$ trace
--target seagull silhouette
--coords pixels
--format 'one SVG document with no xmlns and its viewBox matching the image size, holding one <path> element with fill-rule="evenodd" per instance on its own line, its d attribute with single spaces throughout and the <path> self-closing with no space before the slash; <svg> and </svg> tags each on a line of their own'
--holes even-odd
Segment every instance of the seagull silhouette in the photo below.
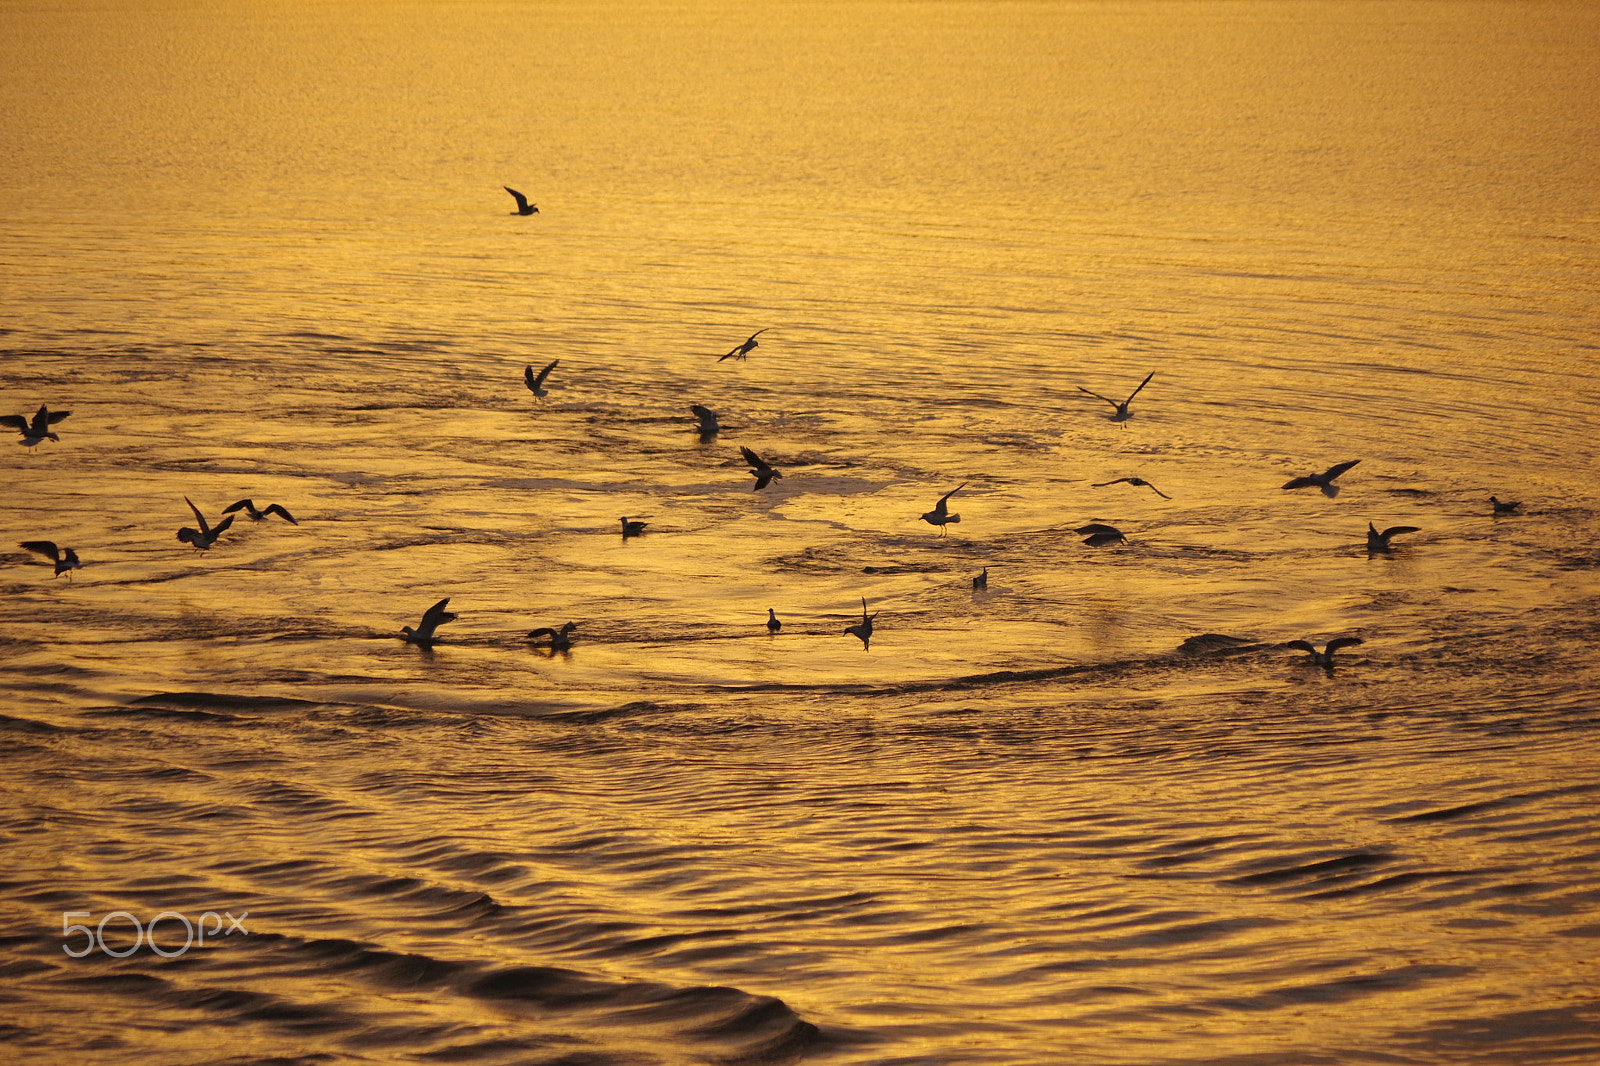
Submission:
<svg viewBox="0 0 1600 1066">
<path fill-rule="evenodd" d="M 71 411 L 50 412 L 45 404 L 41 406 L 31 420 L 22 415 L 10 415 L 0 416 L 0 425 L 18 430 L 22 438 L 19 443 L 23 446 L 31 448 L 48 439 L 59 443 L 59 436 L 50 430 L 50 426 L 63 420 L 70 415 Z"/>
<path fill-rule="evenodd" d="M 641 520 L 631 520 L 624 516 L 620 519 L 622 527 L 622 535 L 624 539 L 641 535 L 648 523 Z"/>
<path fill-rule="evenodd" d="M 430 607 L 424 614 L 415 631 L 409 626 L 402 627 L 403 638 L 406 642 L 416 644 L 423 647 L 430 647 L 436 642 L 435 633 L 438 626 L 456 620 L 458 616 L 445 610 L 450 598 L 446 597 Z"/>
<path fill-rule="evenodd" d="M 513 196 L 517 205 L 517 209 L 514 214 L 524 216 L 539 213 L 537 206 L 529 203 L 526 197 L 521 193 L 509 187 L 503 186 L 505 190 Z"/>
<path fill-rule="evenodd" d="M 1493 507 L 1493 514 L 1497 515 L 1514 514 L 1521 505 L 1519 501 L 1499 501 L 1495 496 L 1491 496 L 1490 501 Z"/>
<path fill-rule="evenodd" d="M 1108 398 L 1078 385 L 1079 390 L 1109 404 L 1115 408 L 1115 414 L 1110 417 L 1112 421 L 1123 422 L 1132 417 L 1128 406 L 1154 375 L 1153 370 L 1126 399 L 1120 402 Z"/>
<path fill-rule="evenodd" d="M 1134 486 L 1145 487 L 1149 488 L 1159 496 L 1165 499 L 1171 499 L 1171 497 L 1162 492 L 1149 482 L 1139 477 L 1124 477 L 1104 483 L 1095 484 L 1091 487 L 1104 487 L 1120 483 L 1127 483 Z"/>
<path fill-rule="evenodd" d="M 278 504 L 271 504 L 262 509 L 257 509 L 252 499 L 243 499 L 225 508 L 222 513 L 228 514 L 242 510 L 254 521 L 261 521 L 274 514 L 279 515 L 292 524 L 299 525 L 298 521 L 283 507 Z"/>
<path fill-rule="evenodd" d="M 1420 531 L 1420 527 L 1406 526 L 1391 526 L 1380 533 L 1369 520 L 1369 528 L 1367 532 L 1367 552 L 1388 552 L 1392 551 L 1390 540 L 1393 536 L 1403 534 Z"/>
<path fill-rule="evenodd" d="M 732 358 L 739 360 L 745 360 L 749 352 L 759 345 L 755 338 L 771 327 L 767 327 L 755 332 L 745 341 L 718 359 L 719 362 Z"/>
<path fill-rule="evenodd" d="M 856 636 L 863 641 L 863 650 L 868 650 L 870 646 L 870 640 L 873 633 L 874 620 L 879 612 L 874 612 L 869 616 L 866 609 L 868 604 L 863 596 L 862 601 L 863 610 L 861 623 L 847 627 L 844 631 L 845 634 Z"/>
<path fill-rule="evenodd" d="M 1362 460 L 1354 460 L 1336 464 L 1320 474 L 1313 474 L 1294 478 L 1284 484 L 1281 489 L 1289 490 L 1315 486 L 1319 488 L 1326 497 L 1333 498 L 1339 493 L 1339 486 L 1332 484 L 1335 480 Z"/>
<path fill-rule="evenodd" d="M 699 421 L 698 430 L 702 442 L 707 442 L 717 435 L 721 429 L 717 413 L 699 404 L 691 404 L 689 408 Z"/>
<path fill-rule="evenodd" d="M 1318 650 L 1310 641 L 1300 640 L 1287 642 L 1282 646 L 1306 651 L 1310 654 L 1312 663 L 1330 672 L 1334 669 L 1334 655 L 1340 648 L 1364 644 L 1362 638 L 1352 637 L 1340 637 L 1329 641 L 1324 650 Z"/>
<path fill-rule="evenodd" d="M 1126 537 L 1118 528 L 1102 523 L 1092 523 L 1076 528 L 1074 532 L 1081 535 L 1085 535 L 1084 544 L 1095 547 L 1105 546 L 1119 542 L 1128 542 Z"/>
<path fill-rule="evenodd" d="M 527 640 L 536 640 L 542 637 L 548 637 L 551 652 L 568 650 L 572 643 L 571 631 L 578 627 L 576 623 L 568 621 L 558 630 L 548 627 L 543 627 L 530 631 L 527 635 Z"/>
<path fill-rule="evenodd" d="M 960 523 L 960 515 L 948 513 L 947 502 L 952 495 L 964 488 L 967 483 L 963 483 L 939 499 L 932 510 L 921 515 L 921 519 L 940 528 L 942 537 L 947 533 L 947 524 Z"/>
<path fill-rule="evenodd" d="M 211 527 L 206 521 L 200 511 L 186 496 L 185 501 L 190 507 L 200 527 L 198 531 L 189 527 L 180 528 L 175 539 L 192 544 L 197 550 L 208 550 L 231 525 L 235 516 L 230 514 L 219 522 L 217 526 Z"/>
<path fill-rule="evenodd" d="M 59 548 L 54 542 L 46 541 L 20 542 L 20 547 L 43 556 L 54 563 L 54 577 L 60 576 L 63 572 L 67 573 L 70 582 L 72 578 L 71 571 L 83 566 L 74 550 L 70 548 Z"/>
<path fill-rule="evenodd" d="M 987 569 L 985 566 L 981 573 L 972 578 L 972 588 L 979 591 L 987 589 L 988 581 Z"/>
<path fill-rule="evenodd" d="M 742 455 L 751 468 L 749 472 L 756 478 L 753 491 L 758 491 L 764 488 L 775 478 L 781 479 L 783 474 L 760 457 L 749 448 L 744 446 L 739 446 Z"/>
<path fill-rule="evenodd" d="M 769 617 L 765 624 L 770 634 L 776 634 L 780 631 L 782 623 L 777 617 L 774 609 L 769 608 Z"/>
<path fill-rule="evenodd" d="M 547 390 L 543 388 L 543 383 L 552 370 L 557 366 L 560 360 L 550 361 L 536 376 L 531 365 L 525 366 L 525 379 L 527 386 L 537 400 L 542 400 L 547 394 Z"/>
</svg>

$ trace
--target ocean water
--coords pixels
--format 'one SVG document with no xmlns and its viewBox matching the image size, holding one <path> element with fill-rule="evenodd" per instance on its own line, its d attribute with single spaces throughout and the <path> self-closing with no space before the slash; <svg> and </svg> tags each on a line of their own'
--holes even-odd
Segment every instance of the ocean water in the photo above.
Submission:
<svg viewBox="0 0 1600 1066">
<path fill-rule="evenodd" d="M 0 414 L 71 410 L 54 441 L 0 451 L 0 1059 L 16 1063 L 955 1064 L 1491 1064 L 1600 1062 L 1600 513 L 1596 500 L 1600 8 L 1580 3 L 1063 2 L 84 4 L 52 0 L 1 9 Z M 239 519 L 205 552 L 176 540 L 190 499 L 214 524 L 234 500 L 283 504 L 299 521 Z M 428 649 L 395 638 L 441 598 L 457 616 Z M 1285 641 L 1360 637 L 1325 671 Z M 72 546 L 84 566 L 60 576 L 22 541 Z M 1352 459 L 1336 494 L 1279 486 Z M 574 646 L 555 652 L 525 634 L 571 621 Z M 756 492 L 740 445 L 784 473 Z M 1127 542 L 1091 548 L 1075 528 L 1111 523 Z M 1082 388 L 1121 400 L 1153 372 L 1125 420 Z M 1418 527 L 1369 553 L 1366 525 Z M 716 409 L 722 431 L 703 439 L 689 404 Z M 944 534 L 918 517 L 954 489 Z M 555 359 L 542 401 L 522 380 Z M 871 646 L 845 633 L 867 604 Z M 759 329 L 748 359 L 717 359 Z M 507 184 L 541 208 L 516 217 Z"/>
</svg>

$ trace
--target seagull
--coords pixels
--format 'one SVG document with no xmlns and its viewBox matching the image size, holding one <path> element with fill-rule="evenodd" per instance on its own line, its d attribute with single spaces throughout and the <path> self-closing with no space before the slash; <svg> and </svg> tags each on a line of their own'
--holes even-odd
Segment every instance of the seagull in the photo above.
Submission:
<svg viewBox="0 0 1600 1066">
<path fill-rule="evenodd" d="M 521 193 L 504 185 L 503 188 L 515 198 L 517 205 L 516 215 L 524 216 L 540 212 L 537 206 L 529 203 L 526 197 Z"/>
<path fill-rule="evenodd" d="M 434 634 L 438 626 L 456 620 L 458 616 L 454 613 L 445 610 L 450 598 L 446 597 L 430 607 L 424 614 L 415 632 L 410 626 L 402 627 L 403 640 L 429 649 L 436 642 Z"/>
<path fill-rule="evenodd" d="M 1083 543 L 1093 547 L 1099 547 L 1121 542 L 1128 542 L 1126 536 L 1116 527 L 1100 523 L 1091 523 L 1077 528 L 1074 532 L 1085 536 Z"/>
<path fill-rule="evenodd" d="M 1312 663 L 1330 672 L 1334 669 L 1334 654 L 1338 649 L 1349 646 L 1361 645 L 1365 641 L 1356 637 L 1339 637 L 1328 642 L 1323 650 L 1319 651 L 1313 644 L 1305 640 L 1298 640 L 1287 642 L 1282 646 L 1306 651 L 1310 654 Z"/>
<path fill-rule="evenodd" d="M 985 566 L 982 572 L 972 578 L 972 588 L 979 591 L 987 589 L 988 581 L 987 569 Z"/>
<path fill-rule="evenodd" d="M 691 404 L 690 409 L 699 421 L 698 429 L 702 442 L 707 442 L 719 432 L 721 428 L 716 413 L 708 408 L 698 404 Z"/>
<path fill-rule="evenodd" d="M 769 608 L 769 617 L 766 623 L 767 628 L 771 634 L 776 634 L 780 631 L 782 623 L 777 617 L 774 609 Z"/>
<path fill-rule="evenodd" d="M 1493 512 L 1495 515 L 1514 514 L 1521 505 L 1519 501 L 1499 501 L 1495 496 L 1491 496 L 1490 501 L 1493 507 Z"/>
<path fill-rule="evenodd" d="M 571 631 L 577 627 L 576 623 L 569 621 L 563 625 L 559 631 L 548 627 L 543 627 L 533 630 L 527 634 L 527 639 L 532 640 L 548 636 L 551 652 L 568 650 L 572 645 Z"/>
<path fill-rule="evenodd" d="M 759 345 L 755 338 L 771 327 L 767 327 L 755 332 L 745 341 L 718 359 L 719 362 L 731 358 L 745 360 L 749 352 Z"/>
<path fill-rule="evenodd" d="M 227 530 L 234 520 L 234 515 L 229 515 L 220 521 L 216 527 L 210 527 L 199 510 L 189 499 L 185 497 L 200 527 L 199 531 L 189 527 L 180 528 L 176 535 L 178 541 L 191 543 L 198 550 L 207 550 L 213 545 L 223 532 Z"/>
<path fill-rule="evenodd" d="M 1079 386 L 1078 389 L 1111 405 L 1115 408 L 1115 414 L 1111 417 L 1112 421 L 1123 422 L 1132 417 L 1128 406 L 1134 398 L 1148 383 L 1154 375 L 1153 370 L 1130 395 L 1124 401 L 1118 402 Z"/>
<path fill-rule="evenodd" d="M 967 483 L 963 484 L 940 498 L 932 510 L 921 515 L 921 519 L 939 527 L 941 531 L 941 536 L 947 533 L 947 524 L 960 522 L 960 515 L 948 513 L 947 502 L 950 496 L 964 488 Z"/>
<path fill-rule="evenodd" d="M 59 548 L 55 543 L 48 541 L 20 542 L 20 547 L 43 556 L 54 563 L 56 577 L 65 572 L 71 581 L 71 571 L 83 566 L 74 550 L 70 548 Z"/>
<path fill-rule="evenodd" d="M 559 363 L 559 359 L 551 361 L 536 376 L 531 365 L 525 367 L 525 379 L 527 386 L 537 400 L 541 400 L 547 395 L 547 391 L 542 387 L 545 380 L 550 373 Z"/>
<path fill-rule="evenodd" d="M 263 509 L 257 509 L 252 499 L 243 499 L 223 509 L 223 515 L 242 510 L 254 521 L 261 521 L 273 514 L 278 514 L 292 524 L 299 525 L 298 521 L 283 507 L 278 504 L 271 504 Z"/>
<path fill-rule="evenodd" d="M 641 535 L 648 523 L 640 520 L 630 520 L 625 516 L 620 519 L 622 526 L 622 535 L 624 539 Z"/>
<path fill-rule="evenodd" d="M 1125 477 L 1104 483 L 1095 484 L 1091 487 L 1104 487 L 1120 483 L 1127 483 L 1134 486 L 1149 488 L 1159 496 L 1165 499 L 1172 499 L 1147 481 L 1138 477 Z"/>
<path fill-rule="evenodd" d="M 873 633 L 874 620 L 878 612 L 874 612 L 870 617 L 867 613 L 865 597 L 862 598 L 863 614 L 861 623 L 847 627 L 843 633 L 856 636 L 862 640 L 864 650 L 868 650 L 870 645 L 870 639 Z"/>
<path fill-rule="evenodd" d="M 1319 488 L 1325 496 L 1332 498 L 1338 494 L 1340 488 L 1332 482 L 1362 460 L 1353 460 L 1334 465 L 1322 473 L 1293 478 L 1281 487 L 1286 490 L 1290 490 L 1314 486 Z"/>
<path fill-rule="evenodd" d="M 740 450 L 745 460 L 751 467 L 750 473 L 756 478 L 753 491 L 758 491 L 766 487 L 773 478 L 783 478 L 782 473 L 762 459 L 748 447 L 740 446 Z"/>
<path fill-rule="evenodd" d="M 50 430 L 50 426 L 63 420 L 70 415 L 70 411 L 50 412 L 45 404 L 41 406 L 30 421 L 25 415 L 12 415 L 0 416 L 0 424 L 18 430 L 22 437 L 20 445 L 31 448 L 48 439 L 59 443 L 59 436 Z"/>
<path fill-rule="evenodd" d="M 1369 528 L 1367 534 L 1367 551 L 1372 552 L 1388 552 L 1392 550 L 1390 539 L 1396 535 L 1420 531 L 1420 527 L 1406 526 L 1391 526 L 1380 533 L 1369 520 Z"/>
</svg>

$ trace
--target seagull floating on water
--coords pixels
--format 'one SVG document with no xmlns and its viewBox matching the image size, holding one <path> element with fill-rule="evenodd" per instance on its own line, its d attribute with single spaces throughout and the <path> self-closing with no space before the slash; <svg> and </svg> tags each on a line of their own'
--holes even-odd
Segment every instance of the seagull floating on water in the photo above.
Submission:
<svg viewBox="0 0 1600 1066">
<path fill-rule="evenodd" d="M 543 384 L 546 378 L 558 364 L 560 359 L 550 361 L 536 376 L 531 365 L 525 366 L 525 379 L 527 386 L 537 400 L 542 400 L 547 394 L 548 390 L 543 388 Z"/>
<path fill-rule="evenodd" d="M 960 523 L 960 515 L 948 513 L 947 502 L 952 495 L 964 488 L 967 483 L 963 483 L 939 499 L 932 510 L 921 515 L 921 519 L 941 528 L 941 537 L 947 533 L 946 524 Z"/>
<path fill-rule="evenodd" d="M 1093 547 L 1099 547 L 1121 542 L 1128 542 L 1126 537 L 1118 528 L 1102 523 L 1091 523 L 1077 528 L 1074 532 L 1085 536 L 1083 543 Z"/>
<path fill-rule="evenodd" d="M 277 514 L 292 524 L 299 525 L 298 521 L 282 506 L 275 503 L 261 509 L 257 508 L 251 499 L 243 499 L 225 508 L 222 514 L 228 514 L 242 510 L 254 521 L 261 521 L 273 514 Z"/>
<path fill-rule="evenodd" d="M 1132 401 L 1154 376 L 1153 370 L 1126 399 L 1120 402 L 1110 399 L 1078 385 L 1079 390 L 1109 404 L 1116 409 L 1111 421 L 1123 422 L 1132 417 L 1129 406 Z"/>
<path fill-rule="evenodd" d="M 1337 464 L 1318 474 L 1313 474 L 1294 478 L 1284 484 L 1281 489 L 1288 490 L 1317 486 L 1325 496 L 1332 498 L 1338 494 L 1340 488 L 1332 482 L 1361 461 L 1360 459 Z"/>
<path fill-rule="evenodd" d="M 1388 552 L 1392 550 L 1390 540 L 1393 536 L 1403 534 L 1420 531 L 1420 527 L 1406 526 L 1394 526 L 1379 532 L 1369 520 L 1369 528 L 1367 534 L 1367 551 L 1372 552 Z"/>
<path fill-rule="evenodd" d="M 749 352 L 758 346 L 756 339 L 762 332 L 766 332 L 770 327 L 766 327 L 753 333 L 748 339 L 718 359 L 719 362 L 732 358 L 739 360 L 745 360 Z"/>
<path fill-rule="evenodd" d="M 22 438 L 19 443 L 23 446 L 32 448 L 46 439 L 59 442 L 59 436 L 50 430 L 50 426 L 63 420 L 70 415 L 71 411 L 50 412 L 45 404 L 41 406 L 30 421 L 27 416 L 19 415 L 0 416 L 0 425 L 18 430 Z"/>
<path fill-rule="evenodd" d="M 642 520 L 631 520 L 624 516 L 620 519 L 622 527 L 622 535 L 624 539 L 641 535 L 648 523 Z"/>
<path fill-rule="evenodd" d="M 1329 641 L 1323 650 L 1318 650 L 1310 641 L 1300 640 L 1287 642 L 1282 646 L 1306 651 L 1310 654 L 1312 663 L 1330 672 L 1334 669 L 1334 653 L 1342 647 L 1361 645 L 1365 641 L 1356 637 L 1340 637 Z"/>
<path fill-rule="evenodd" d="M 548 627 L 543 627 L 530 631 L 527 635 L 527 640 L 536 640 L 542 637 L 548 637 L 551 651 L 564 651 L 570 649 L 572 642 L 571 631 L 578 627 L 576 623 L 568 621 L 558 630 Z"/>
<path fill-rule="evenodd" d="M 513 196 L 517 205 L 517 209 L 514 213 L 521 216 L 525 216 L 540 212 L 537 206 L 529 203 L 526 197 L 521 193 L 509 187 L 503 186 L 505 190 Z"/>
<path fill-rule="evenodd" d="M 208 524 L 198 508 L 185 496 L 185 501 L 190 507 L 200 527 L 198 531 L 189 527 L 180 528 L 175 539 L 192 544 L 197 550 L 208 550 L 231 525 L 235 516 L 230 514 L 213 527 Z"/>
<path fill-rule="evenodd" d="M 869 616 L 867 612 L 867 603 L 863 596 L 862 601 L 863 615 L 861 623 L 847 627 L 844 631 L 845 634 L 856 636 L 863 641 L 863 650 L 869 650 L 871 637 L 873 633 L 874 620 L 878 612 L 874 612 Z"/>
<path fill-rule="evenodd" d="M 987 589 L 988 581 L 987 569 L 985 566 L 981 573 L 972 578 L 972 588 L 979 591 Z"/>
<path fill-rule="evenodd" d="M 1520 501 L 1499 501 L 1495 496 L 1491 496 L 1490 501 L 1493 507 L 1493 512 L 1495 515 L 1514 514 L 1521 505 Z"/>
<path fill-rule="evenodd" d="M 1171 497 L 1162 492 L 1149 482 L 1139 477 L 1123 477 L 1104 483 L 1095 484 L 1091 487 L 1104 487 L 1120 483 L 1127 483 L 1134 486 L 1149 488 L 1159 496 L 1165 499 L 1171 499 Z"/>
<path fill-rule="evenodd" d="M 740 450 L 742 455 L 751 468 L 749 472 L 756 478 L 753 491 L 758 491 L 764 488 L 775 478 L 782 479 L 782 473 L 762 459 L 748 447 L 740 446 Z"/>
<path fill-rule="evenodd" d="M 770 633 L 776 634 L 780 631 L 782 623 L 777 617 L 774 609 L 769 608 L 769 616 L 766 622 L 766 626 Z"/>
<path fill-rule="evenodd" d="M 699 404 L 691 404 L 690 409 L 699 421 L 698 429 L 702 442 L 708 441 L 721 430 L 717 413 Z"/>
<path fill-rule="evenodd" d="M 450 598 L 446 597 L 430 607 L 424 614 L 415 631 L 409 626 L 402 627 L 403 638 L 406 642 L 416 644 L 423 647 L 430 647 L 436 642 L 435 633 L 438 626 L 456 620 L 458 616 L 445 610 Z"/>
<path fill-rule="evenodd" d="M 43 556 L 54 563 L 54 577 L 58 577 L 64 572 L 68 574 L 69 583 L 72 579 L 70 572 L 83 566 L 74 550 L 70 548 L 59 548 L 54 542 L 46 541 L 20 542 L 20 547 Z"/>
</svg>

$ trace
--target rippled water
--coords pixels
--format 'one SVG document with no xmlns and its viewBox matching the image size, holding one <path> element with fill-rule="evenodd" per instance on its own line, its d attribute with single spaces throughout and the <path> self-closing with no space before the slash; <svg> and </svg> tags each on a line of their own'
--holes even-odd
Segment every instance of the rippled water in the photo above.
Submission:
<svg viewBox="0 0 1600 1066">
<path fill-rule="evenodd" d="M 73 412 L 37 450 L 4 445 L 0 545 L 49 538 L 83 557 L 71 575 L 16 547 L 2 553 L 0 1058 L 45 1063 L 1587 1063 L 1600 1060 L 1597 519 L 1595 8 L 1564 4 L 432 4 L 8 6 L 0 46 L 8 208 L 0 223 L 0 413 Z M 189 497 L 214 521 L 236 499 L 284 504 L 300 522 L 238 520 L 207 553 L 177 542 Z M 431 651 L 394 639 L 442 597 L 458 615 Z M 1330 673 L 1282 642 L 1359 635 Z M 1354 458 L 1336 496 L 1278 486 Z M 523 635 L 572 620 L 575 646 L 553 653 Z M 1121 398 L 1154 370 L 1126 422 L 1078 387 Z M 1130 542 L 1091 549 L 1073 528 L 1114 523 Z M 754 493 L 740 444 L 785 473 Z M 957 485 L 947 537 L 917 519 Z M 1366 524 L 1420 528 L 1369 554 Z M 717 409 L 724 430 L 702 441 L 689 404 Z M 541 213 L 515 218 L 502 184 L 525 190 Z M 114 958 L 162 911 L 156 945 Z M 521 379 L 556 358 L 545 403 Z M 842 629 L 877 611 L 870 649 Z M 715 358 L 765 327 L 747 361 Z M 184 950 L 183 917 L 208 933 Z"/>
</svg>

